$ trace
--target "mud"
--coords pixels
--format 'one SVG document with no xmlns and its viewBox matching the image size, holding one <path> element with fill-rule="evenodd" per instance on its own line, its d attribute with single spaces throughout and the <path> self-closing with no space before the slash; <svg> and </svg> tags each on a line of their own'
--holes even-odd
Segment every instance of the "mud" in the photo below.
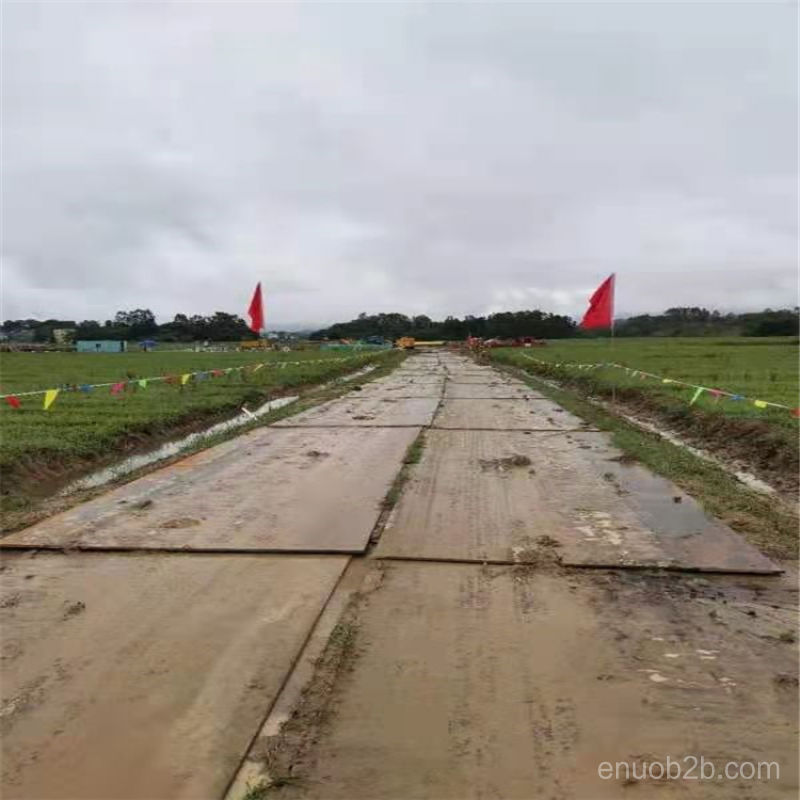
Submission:
<svg viewBox="0 0 800 800">
<path fill-rule="evenodd" d="M 796 674 L 794 648 L 762 636 L 775 600 L 789 599 L 765 590 L 728 591 L 725 584 L 688 583 L 666 594 L 662 581 L 646 577 L 632 581 L 595 573 L 541 572 L 525 567 L 483 567 L 476 565 L 394 563 L 386 569 L 382 585 L 358 611 L 357 655 L 324 692 L 325 720 L 319 726 L 307 705 L 290 735 L 273 741 L 270 758 L 290 780 L 272 791 L 280 798 L 577 798 L 585 800 L 627 797 L 625 780 L 601 780 L 597 771 L 601 761 L 637 763 L 702 755 L 719 765 L 731 760 L 777 761 L 781 767 L 781 780 L 746 784 L 641 780 L 635 796 L 727 798 L 737 791 L 754 798 L 792 797 L 797 785 L 796 686 L 779 676 Z M 736 634 L 709 615 L 709 608 L 720 608 L 735 627 Z M 791 626 L 797 620 L 791 611 L 778 611 L 779 625 Z M 758 612 L 756 617 L 741 613 L 744 602 Z M 327 670 L 324 661 L 314 681 L 324 681 Z"/>
</svg>

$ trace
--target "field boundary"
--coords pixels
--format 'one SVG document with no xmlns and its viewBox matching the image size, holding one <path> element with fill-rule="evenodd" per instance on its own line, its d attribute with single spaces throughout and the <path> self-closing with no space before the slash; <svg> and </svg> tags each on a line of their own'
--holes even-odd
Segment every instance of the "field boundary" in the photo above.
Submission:
<svg viewBox="0 0 800 800">
<path fill-rule="evenodd" d="M 666 385 L 673 384 L 688 387 L 696 390 L 688 404 L 693 405 L 704 392 L 711 394 L 716 400 L 723 396 L 736 401 L 750 401 L 754 407 L 761 409 L 771 407 L 783 409 L 790 411 L 793 417 L 800 418 L 800 408 L 796 408 L 783 404 L 759 399 L 717 388 L 709 387 L 652 373 L 613 362 L 574 363 L 570 362 L 554 362 L 535 358 L 523 352 L 522 357 L 530 361 L 556 369 L 569 368 L 586 369 L 609 368 L 623 369 L 630 377 L 643 377 L 655 379 Z"/>
</svg>

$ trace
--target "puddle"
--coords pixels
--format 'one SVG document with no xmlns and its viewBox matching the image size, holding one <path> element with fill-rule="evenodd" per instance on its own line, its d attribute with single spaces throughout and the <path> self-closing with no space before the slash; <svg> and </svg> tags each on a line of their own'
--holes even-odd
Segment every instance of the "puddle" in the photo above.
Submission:
<svg viewBox="0 0 800 800">
<path fill-rule="evenodd" d="M 146 466 L 176 455 L 205 438 L 232 430 L 268 413 L 297 401 L 299 396 L 281 397 L 267 402 L 254 411 L 242 409 L 242 413 L 230 419 L 161 446 L 154 450 L 133 456 L 119 463 L 93 473 L 72 483 L 60 492 L 61 495 L 68 495 L 79 490 L 99 487 L 129 473 Z"/>
</svg>

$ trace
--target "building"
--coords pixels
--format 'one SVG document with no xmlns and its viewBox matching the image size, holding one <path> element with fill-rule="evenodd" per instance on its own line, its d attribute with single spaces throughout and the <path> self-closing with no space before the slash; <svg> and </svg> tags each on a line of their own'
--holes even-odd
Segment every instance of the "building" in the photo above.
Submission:
<svg viewBox="0 0 800 800">
<path fill-rule="evenodd" d="M 75 332 L 75 328 L 55 328 L 52 333 L 54 342 L 58 344 L 67 344 L 72 341 Z"/>
<path fill-rule="evenodd" d="M 127 352 L 127 342 L 115 340 L 78 340 L 76 343 L 77 352 L 95 352 L 106 353 Z"/>
</svg>

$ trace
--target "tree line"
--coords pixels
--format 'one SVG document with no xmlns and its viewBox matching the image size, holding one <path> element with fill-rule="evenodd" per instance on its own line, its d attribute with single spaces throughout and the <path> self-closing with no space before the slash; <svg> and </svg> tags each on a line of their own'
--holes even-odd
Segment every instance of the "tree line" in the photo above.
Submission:
<svg viewBox="0 0 800 800">
<path fill-rule="evenodd" d="M 409 317 L 399 313 L 361 314 L 354 320 L 337 324 L 313 333 L 310 339 L 362 338 L 378 336 L 388 339 L 395 339 L 401 336 L 410 336 L 424 340 L 462 340 L 470 336 L 484 338 L 513 338 L 521 336 L 533 336 L 539 338 L 563 338 L 575 335 L 576 323 L 568 317 L 535 310 L 515 312 L 502 312 L 483 317 L 467 316 L 462 319 L 451 316 L 442 321 L 435 321 L 424 315 Z"/>
<path fill-rule="evenodd" d="M 410 317 L 399 313 L 361 314 L 354 320 L 335 324 L 312 334 L 311 339 L 363 338 L 377 336 L 393 339 L 403 336 L 433 340 L 460 340 L 470 336 L 506 339 L 530 336 L 545 339 L 611 335 L 608 331 L 582 331 L 571 317 L 534 310 L 515 312 L 502 312 L 483 317 L 468 316 L 460 319 L 451 316 L 442 321 L 434 321 L 425 315 Z M 629 337 L 666 336 L 791 336 L 798 334 L 799 308 L 733 314 L 697 307 L 675 307 L 657 315 L 646 314 L 615 320 L 615 335 Z"/>
<path fill-rule="evenodd" d="M 512 339 L 529 336 L 546 339 L 605 335 L 609 332 L 583 332 L 571 317 L 535 310 L 526 310 L 460 318 L 450 316 L 438 322 L 425 315 L 409 316 L 399 313 L 362 314 L 348 322 L 340 322 L 311 334 L 311 340 L 377 337 L 392 340 L 404 335 L 424 340 L 462 340 L 469 337 Z M 153 339 L 162 342 L 211 341 L 234 341 L 256 338 L 241 317 L 219 311 L 209 316 L 176 314 L 171 321 L 159 324 L 150 309 L 118 311 L 112 321 L 47 319 L 6 320 L 0 327 L 0 331 L 11 340 L 45 343 L 57 341 L 56 330 L 72 331 L 67 340 L 88 339 L 136 340 Z M 800 308 L 769 310 L 739 314 L 725 313 L 700 307 L 676 307 L 659 314 L 644 314 L 616 320 L 615 335 L 624 337 L 675 336 L 797 336 L 800 319 Z"/>
<path fill-rule="evenodd" d="M 118 311 L 113 320 L 100 321 L 88 320 L 77 322 L 73 320 L 50 319 L 42 321 L 32 319 L 4 321 L 0 329 L 9 339 L 42 343 L 57 341 L 56 331 L 72 331 L 66 341 L 103 339 L 133 341 L 151 339 L 163 342 L 208 341 L 234 341 L 257 338 L 240 316 L 219 311 L 210 316 L 177 314 L 171 321 L 158 324 L 152 311 L 148 309 L 135 309 L 127 311 Z"/>
</svg>

